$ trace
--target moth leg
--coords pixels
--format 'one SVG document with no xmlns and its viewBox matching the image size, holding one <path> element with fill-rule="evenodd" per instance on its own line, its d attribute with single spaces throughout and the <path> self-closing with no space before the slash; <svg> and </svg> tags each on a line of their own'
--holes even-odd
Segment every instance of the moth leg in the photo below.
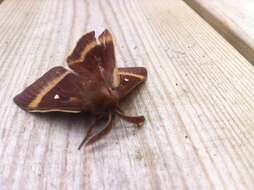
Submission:
<svg viewBox="0 0 254 190">
<path fill-rule="evenodd" d="M 89 127 L 88 131 L 86 135 L 82 141 L 78 148 L 79 151 L 81 148 L 87 140 L 91 134 L 93 128 L 96 122 L 97 121 L 95 117 L 93 117 L 92 121 Z"/>
<path fill-rule="evenodd" d="M 122 111 L 116 110 L 115 109 L 115 113 L 123 119 L 127 121 L 138 125 L 143 122 L 145 121 L 145 120 L 144 116 L 128 116 L 121 112 Z"/>
<path fill-rule="evenodd" d="M 113 126 L 112 123 L 113 119 L 112 118 L 112 113 L 110 112 L 108 117 L 108 121 L 107 122 L 103 128 L 104 129 L 102 129 L 95 134 L 89 137 L 85 143 L 85 145 L 91 144 L 95 142 L 104 136 L 109 133 Z"/>
</svg>

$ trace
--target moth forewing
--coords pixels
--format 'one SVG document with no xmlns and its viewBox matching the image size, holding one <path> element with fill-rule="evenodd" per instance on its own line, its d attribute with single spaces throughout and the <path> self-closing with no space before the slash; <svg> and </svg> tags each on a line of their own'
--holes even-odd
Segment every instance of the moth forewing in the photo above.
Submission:
<svg viewBox="0 0 254 190">
<path fill-rule="evenodd" d="M 76 113 L 81 112 L 84 106 L 84 103 L 82 99 L 82 93 L 81 89 L 80 80 L 78 76 L 74 74 L 62 67 L 54 67 L 37 80 L 14 98 L 14 102 L 21 107 L 21 108 L 30 112 L 49 112 L 56 111 Z"/>
<path fill-rule="evenodd" d="M 67 57 L 67 61 L 69 66 L 70 67 L 74 66 L 76 63 L 80 63 L 84 62 L 86 56 L 88 52 L 96 46 L 97 46 L 97 44 L 95 36 L 95 32 L 93 31 L 91 31 L 82 36 L 77 43 L 75 48 L 73 50 L 71 54 Z"/>
</svg>

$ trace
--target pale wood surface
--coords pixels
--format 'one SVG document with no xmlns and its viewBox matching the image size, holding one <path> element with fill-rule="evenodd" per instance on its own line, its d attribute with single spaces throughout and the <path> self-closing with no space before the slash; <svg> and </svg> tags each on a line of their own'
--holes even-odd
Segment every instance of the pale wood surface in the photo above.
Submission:
<svg viewBox="0 0 254 190">
<path fill-rule="evenodd" d="M 183 0 L 195 10 L 210 24 L 228 41 L 243 55 L 254 65 L 254 4 L 254 0 L 240 0 L 242 1 L 234 0 Z"/>
<path fill-rule="evenodd" d="M 108 189 L 112 190 L 129 189 L 252 189 L 254 185 L 254 173 L 253 169 L 254 153 L 254 68 L 213 29 L 182 1 L 174 0 L 149 1 L 143 0 L 97 1 L 63 1 L 5 0 L 0 6 L 0 116 L 1 120 L 0 127 L 0 189 Z M 12 98 L 26 86 L 30 84 L 50 68 L 59 65 L 68 66 L 64 60 L 80 36 L 91 29 L 101 32 L 105 28 L 109 28 L 115 36 L 117 58 L 119 66 L 145 66 L 148 70 L 148 81 L 121 105 L 128 114 L 145 114 L 146 121 L 142 128 L 137 129 L 132 125 L 116 118 L 112 132 L 103 139 L 84 150 L 78 151 L 77 148 L 85 133 L 87 120 L 82 115 L 56 114 L 32 114 L 24 112 L 13 103 Z"/>
</svg>

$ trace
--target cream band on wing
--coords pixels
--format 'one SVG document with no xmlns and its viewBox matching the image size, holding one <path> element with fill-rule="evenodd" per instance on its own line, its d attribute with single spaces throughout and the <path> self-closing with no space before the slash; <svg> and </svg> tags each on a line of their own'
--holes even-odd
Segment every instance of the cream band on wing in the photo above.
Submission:
<svg viewBox="0 0 254 190">
<path fill-rule="evenodd" d="M 29 103 L 28 107 L 31 108 L 36 108 L 39 104 L 44 96 L 53 88 L 66 76 L 72 72 L 67 71 L 66 72 L 56 78 L 48 83 L 45 87 L 41 89 L 41 90 L 33 100 Z"/>
<path fill-rule="evenodd" d="M 82 101 L 77 97 L 71 97 L 70 96 L 69 101 Z"/>
<path fill-rule="evenodd" d="M 82 62 L 84 61 L 87 54 L 90 50 L 97 46 L 97 42 L 96 41 L 92 41 L 94 42 L 89 43 L 82 52 L 80 58 L 76 60 L 74 60 L 68 63 L 70 65 L 72 65 L 76 63 Z"/>
<path fill-rule="evenodd" d="M 46 110 L 28 110 L 28 112 L 43 112 L 41 113 L 46 112 L 61 112 L 76 113 L 80 113 L 81 111 L 68 110 L 58 109 L 50 109 Z"/>
<path fill-rule="evenodd" d="M 146 78 L 142 75 L 137 74 L 126 72 L 119 72 L 120 76 L 121 75 L 131 76 L 137 78 L 142 79 Z"/>
</svg>

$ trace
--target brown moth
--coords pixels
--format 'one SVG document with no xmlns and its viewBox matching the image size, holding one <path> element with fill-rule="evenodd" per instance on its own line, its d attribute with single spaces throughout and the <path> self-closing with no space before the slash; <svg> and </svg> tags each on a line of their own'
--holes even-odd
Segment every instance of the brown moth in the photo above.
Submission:
<svg viewBox="0 0 254 190">
<path fill-rule="evenodd" d="M 144 122 L 144 116 L 127 116 L 119 109 L 119 101 L 129 94 L 133 89 L 146 80 L 147 72 L 144 67 L 129 67 L 117 68 L 112 35 L 110 31 L 106 29 L 96 40 L 94 31 L 88 33 L 81 37 L 73 51 L 67 59 L 68 65 L 74 72 L 69 71 L 63 67 L 55 67 L 50 70 L 14 98 L 14 102 L 23 109 L 29 112 L 63 112 L 78 113 L 83 111 L 91 113 L 94 117 L 86 136 L 80 145 L 79 149 L 84 145 L 91 144 L 109 132 L 112 127 L 112 118 L 116 115 L 129 122 L 137 124 Z M 95 124 L 101 117 L 108 117 L 106 125 L 98 132 L 92 135 L 92 130 Z"/>
</svg>

